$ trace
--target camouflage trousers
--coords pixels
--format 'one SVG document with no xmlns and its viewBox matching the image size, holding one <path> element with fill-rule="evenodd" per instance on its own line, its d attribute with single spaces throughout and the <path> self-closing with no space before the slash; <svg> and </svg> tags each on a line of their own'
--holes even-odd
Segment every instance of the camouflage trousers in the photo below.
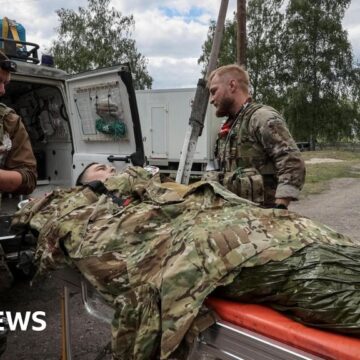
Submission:
<svg viewBox="0 0 360 360">
<path fill-rule="evenodd" d="M 0 246 L 0 292 L 4 291 L 10 287 L 13 281 L 13 277 L 6 263 L 5 258 L 5 254 L 1 245 Z"/>
</svg>

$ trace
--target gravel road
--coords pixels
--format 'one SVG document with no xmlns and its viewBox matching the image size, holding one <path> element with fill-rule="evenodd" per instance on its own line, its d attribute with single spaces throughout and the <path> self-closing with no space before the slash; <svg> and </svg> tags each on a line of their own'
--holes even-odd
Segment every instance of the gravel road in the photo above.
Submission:
<svg viewBox="0 0 360 360">
<path fill-rule="evenodd" d="M 62 283 L 53 275 L 32 288 L 25 282 L 19 282 L 0 301 L 0 310 L 21 311 L 46 311 L 47 329 L 39 333 L 32 330 L 12 332 L 8 338 L 8 348 L 0 360 L 61 360 L 61 308 L 60 304 Z M 360 179 L 346 178 L 331 181 L 329 190 L 321 194 L 312 196 L 291 204 L 290 209 L 329 225 L 336 230 L 360 241 Z M 85 311 L 78 294 L 72 294 L 70 301 L 72 321 L 72 351 L 74 360 L 94 360 L 103 347 L 110 339 L 109 326 L 89 316 Z M 104 359 L 109 359 L 108 354 Z"/>
<path fill-rule="evenodd" d="M 360 178 L 341 178 L 331 180 L 329 184 L 329 190 L 324 192 L 290 204 L 290 210 L 294 211 L 319 221 L 348 236 L 360 242 Z"/>
</svg>

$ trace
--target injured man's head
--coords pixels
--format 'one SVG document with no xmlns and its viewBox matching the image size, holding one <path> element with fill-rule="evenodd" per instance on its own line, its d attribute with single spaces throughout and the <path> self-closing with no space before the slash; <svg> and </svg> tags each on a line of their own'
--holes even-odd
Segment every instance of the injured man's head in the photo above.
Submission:
<svg viewBox="0 0 360 360">
<path fill-rule="evenodd" d="M 115 175 L 116 174 L 116 170 L 114 166 L 106 164 L 94 163 L 92 163 L 87 166 L 79 176 L 76 181 L 76 185 L 83 185 L 91 182 L 97 180 L 104 182 L 110 177 Z"/>
</svg>

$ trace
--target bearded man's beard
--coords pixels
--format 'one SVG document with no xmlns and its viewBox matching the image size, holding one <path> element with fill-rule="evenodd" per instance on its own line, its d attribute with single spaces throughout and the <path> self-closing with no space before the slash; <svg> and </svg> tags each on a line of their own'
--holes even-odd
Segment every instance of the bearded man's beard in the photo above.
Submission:
<svg viewBox="0 0 360 360">
<path fill-rule="evenodd" d="M 232 107 L 234 101 L 231 97 L 227 96 L 222 99 L 220 103 L 219 101 L 217 108 L 216 109 L 216 116 L 219 117 L 229 116 L 230 114 L 229 112 Z"/>
</svg>

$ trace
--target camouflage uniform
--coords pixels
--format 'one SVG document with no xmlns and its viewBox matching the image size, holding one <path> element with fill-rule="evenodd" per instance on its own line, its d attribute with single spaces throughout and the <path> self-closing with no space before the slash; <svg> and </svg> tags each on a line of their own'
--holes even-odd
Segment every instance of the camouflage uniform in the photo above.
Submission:
<svg viewBox="0 0 360 360">
<path fill-rule="evenodd" d="M 116 310 L 112 324 L 113 338 L 112 345 L 115 359 L 146 359 L 158 358 L 159 352 L 162 359 L 171 358 L 198 316 L 205 298 L 218 287 L 231 284 L 244 268 L 259 267 L 270 262 L 280 262 L 289 258 L 295 253 L 312 244 L 354 246 L 352 241 L 324 226 L 286 210 L 262 209 L 228 191 L 215 182 L 200 182 L 187 186 L 175 183 L 160 183 L 158 176 L 151 178 L 142 168 L 129 168 L 126 172 L 108 179 L 106 186 L 112 190 L 119 189 L 119 194 L 124 197 L 130 197 L 134 200 L 127 207 L 117 207 L 108 196 L 95 194 L 88 188 L 75 188 L 68 190 L 58 190 L 34 204 L 29 204 L 16 214 L 13 225 L 20 228 L 30 223 L 31 228 L 39 232 L 36 257 L 41 272 L 65 264 L 74 264 Z"/>
<path fill-rule="evenodd" d="M 271 107 L 253 103 L 249 103 L 243 108 L 232 124 L 229 119 L 223 128 L 229 127 L 228 131 L 220 131 L 216 144 L 215 155 L 220 167 L 220 171 L 225 173 L 225 177 L 222 181 L 227 188 L 241 196 L 266 206 L 273 206 L 276 198 L 290 198 L 297 199 L 305 178 L 305 167 L 299 151 L 280 114 Z M 237 170 L 237 174 L 233 173 Z"/>
<path fill-rule="evenodd" d="M 36 186 L 37 173 L 36 168 L 36 161 L 28 134 L 19 116 L 10 108 L 5 105 L 0 103 L 0 168 L 2 169 L 18 171 L 22 177 L 22 184 L 16 193 L 27 194 L 32 192 Z"/>
<path fill-rule="evenodd" d="M 5 105 L 0 103 L 0 169 L 13 170 L 18 171 L 22 177 L 22 183 L 17 192 L 23 194 L 27 194 L 33 191 L 36 185 L 37 172 L 36 171 L 36 160 L 34 156 L 29 138 L 24 126 L 19 118 L 14 111 Z M 9 287 L 13 280 L 12 275 L 5 262 L 5 255 L 0 244 L 0 291 Z M 0 211 L 1 209 L 1 189 L 0 191 Z"/>
</svg>

